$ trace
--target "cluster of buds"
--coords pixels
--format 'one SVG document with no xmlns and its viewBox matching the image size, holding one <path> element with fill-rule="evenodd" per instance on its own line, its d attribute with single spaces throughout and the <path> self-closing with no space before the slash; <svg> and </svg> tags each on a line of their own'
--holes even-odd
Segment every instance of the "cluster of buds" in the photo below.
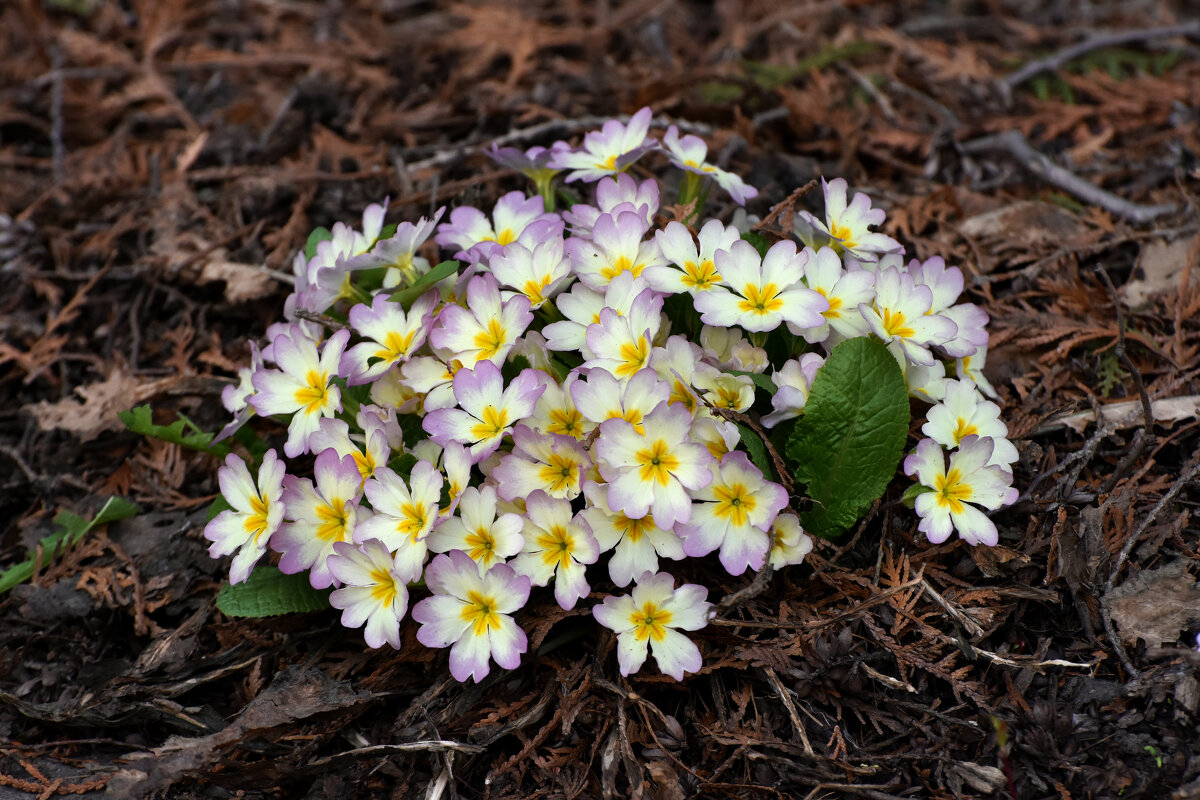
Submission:
<svg viewBox="0 0 1200 800">
<path fill-rule="evenodd" d="M 386 203 L 367 207 L 360 230 L 340 223 L 294 264 L 296 287 L 266 345 L 223 399 L 234 418 L 224 436 L 257 414 L 288 422 L 285 457 L 315 456 L 310 476 L 290 472 L 271 449 L 253 475 L 245 460 L 231 455 L 218 477 L 228 507 L 205 528 L 213 556 L 234 554 L 229 580 L 242 582 L 269 548 L 284 573 L 306 572 L 313 587 L 326 588 L 346 627 L 363 627 L 367 645 L 399 647 L 412 591 L 424 596 L 410 608 L 421 644 L 449 648 L 452 675 L 479 681 L 494 663 L 512 669 L 527 649 L 526 635 L 513 617 L 536 587 L 549 587 L 564 610 L 591 599 L 597 569 L 628 594 L 608 597 L 591 609 L 596 620 L 616 633 L 621 673 L 638 671 L 651 652 L 661 672 L 679 678 L 700 668 L 700 651 L 683 632 L 703 628 L 712 612 L 702 585 L 677 583 L 665 564 L 715 554 L 728 574 L 799 563 L 812 546 L 782 486 L 766 477 L 745 453 L 737 418 L 755 413 L 756 383 L 777 387 L 760 419 L 767 429 L 802 414 L 815 375 L 834 344 L 850 337 L 876 336 L 896 355 L 912 395 L 934 403 L 921 442 L 904 467 L 929 489 L 915 501 L 923 532 L 940 542 L 955 528 L 970 542 L 994 544 L 997 529 L 972 503 L 991 509 L 1013 501 L 1010 465 L 1016 455 L 980 370 L 987 352 L 986 313 L 972 304 L 957 304 L 964 275 L 937 258 L 904 264 L 901 244 L 874 229 L 885 217 L 862 193 L 848 203 L 844 180 L 825 183 L 825 219 L 800 214 L 796 237 L 758 248 L 739 229 L 715 219 L 692 225 L 697 213 L 664 223 L 658 181 L 627 174 L 636 159 L 658 152 L 683 171 L 680 208 L 699 208 L 714 183 L 741 205 L 757 193 L 740 178 L 708 162 L 705 142 L 670 127 L 661 141 L 649 136 L 649 108 L 624 123 L 610 121 L 575 148 L 563 142 L 526 151 L 493 149 L 493 158 L 530 176 L 538 194 L 506 193 L 489 212 L 467 207 L 385 227 Z M 595 183 L 594 202 L 555 212 L 553 177 L 566 169 L 565 180 Z M 433 264 L 439 248 L 460 262 Z"/>
</svg>

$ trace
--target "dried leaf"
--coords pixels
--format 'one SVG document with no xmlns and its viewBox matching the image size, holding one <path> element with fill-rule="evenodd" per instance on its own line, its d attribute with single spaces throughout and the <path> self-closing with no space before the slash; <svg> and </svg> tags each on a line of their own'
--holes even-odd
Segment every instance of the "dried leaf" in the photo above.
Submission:
<svg viewBox="0 0 1200 800">
<path fill-rule="evenodd" d="M 1181 275 L 1188 265 L 1188 258 L 1192 245 L 1191 240 L 1182 238 L 1171 242 L 1153 240 L 1144 244 L 1139 255 L 1137 265 L 1144 277 L 1132 280 L 1120 288 L 1119 293 L 1127 304 L 1132 307 L 1143 306 L 1151 297 L 1167 292 L 1178 289 L 1180 285 Z"/>
<path fill-rule="evenodd" d="M 104 381 L 76 388 L 76 392 L 82 399 L 67 398 L 54 403 L 43 401 L 23 407 L 31 413 L 41 430 L 64 430 L 78 435 L 82 442 L 90 441 L 105 431 L 121 430 L 124 426 L 117 415 L 139 401 L 151 396 L 175 379 L 171 378 L 148 382 L 141 382 L 126 372 L 122 366 L 116 365 Z"/>
<path fill-rule="evenodd" d="M 1145 571 L 1128 580 L 1105 596 L 1104 601 L 1125 642 L 1133 646 L 1140 637 L 1150 648 L 1178 641 L 1182 630 L 1193 621 L 1200 621 L 1200 588 L 1193 577 L 1186 572 L 1187 560 L 1179 559 L 1163 567 Z"/>
<path fill-rule="evenodd" d="M 264 269 L 258 266 L 225 260 L 223 249 L 213 253 L 213 257 L 204 264 L 199 279 L 202 284 L 220 280 L 226 283 L 225 296 L 232 303 L 239 303 L 268 295 L 273 291 L 275 279 Z"/>
</svg>

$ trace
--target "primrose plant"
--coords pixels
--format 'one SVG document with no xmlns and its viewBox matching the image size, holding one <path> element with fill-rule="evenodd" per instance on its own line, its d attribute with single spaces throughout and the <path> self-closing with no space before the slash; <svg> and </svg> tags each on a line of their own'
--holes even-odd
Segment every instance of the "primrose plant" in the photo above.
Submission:
<svg viewBox="0 0 1200 800">
<path fill-rule="evenodd" d="M 564 610 L 588 604 L 597 623 L 614 631 L 621 674 L 637 672 L 651 654 L 661 671 L 678 679 L 701 668 L 701 651 L 686 633 L 705 627 L 713 612 L 704 586 L 675 579 L 671 564 L 710 557 L 731 575 L 798 564 L 814 546 L 810 534 L 833 538 L 853 524 L 880 498 L 899 467 L 910 423 L 910 397 L 929 405 L 921 440 L 902 463 L 922 534 L 937 544 L 956 532 L 970 544 L 996 545 L 998 531 L 985 512 L 1015 502 L 1011 466 L 1017 456 L 981 371 L 988 343 L 985 311 L 960 299 L 964 273 L 939 258 L 906 261 L 901 244 L 878 230 L 885 213 L 841 179 L 824 182 L 824 218 L 800 211 L 792 238 L 698 218 L 713 185 L 743 205 L 757 190 L 709 161 L 705 141 L 669 127 L 661 140 L 651 137 L 649 108 L 586 135 L 581 145 L 491 150 L 494 160 L 528 175 L 537 193 L 505 193 L 491 209 L 464 208 L 385 226 L 386 202 L 367 207 L 359 229 L 343 223 L 315 231 L 294 262 L 295 290 L 252 363 L 222 397 L 234 419 L 220 436 L 251 441 L 240 428 L 255 416 L 271 417 L 288 427 L 280 448 L 248 448 L 252 456 L 229 455 L 218 476 L 225 507 L 205 527 L 213 556 L 233 555 L 224 607 L 234 609 L 275 575 L 304 577 L 372 647 L 400 647 L 405 616 L 419 624 L 414 638 L 426 647 L 448 648 L 452 675 L 480 681 L 494 663 L 513 669 L 529 647 L 520 614 L 532 591 L 547 586 Z M 674 168 L 680 204 L 664 209 L 661 184 L 643 166 L 656 153 Z M 564 182 L 594 186 L 590 200 L 554 210 Z M 271 550 L 278 554 L 277 569 L 257 563 Z"/>
</svg>

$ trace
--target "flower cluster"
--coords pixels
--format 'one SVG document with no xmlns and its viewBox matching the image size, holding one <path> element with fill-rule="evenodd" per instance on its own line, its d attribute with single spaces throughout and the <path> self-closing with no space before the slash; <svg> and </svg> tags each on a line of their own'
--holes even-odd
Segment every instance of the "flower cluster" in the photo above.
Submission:
<svg viewBox="0 0 1200 800">
<path fill-rule="evenodd" d="M 410 614 L 426 647 L 449 647 L 452 675 L 481 681 L 494 663 L 512 669 L 529 647 L 515 616 L 535 587 L 549 587 L 564 610 L 590 601 L 598 571 L 630 592 L 592 605 L 594 619 L 615 633 L 621 673 L 635 672 L 652 653 L 661 671 L 678 679 L 701 668 L 700 650 L 683 632 L 703 628 L 712 614 L 704 586 L 678 582 L 665 568 L 669 563 L 713 554 L 729 575 L 799 563 L 812 548 L 784 488 L 744 442 L 746 413 L 769 429 L 803 414 L 813 380 L 833 345 L 847 338 L 872 335 L 885 343 L 901 366 L 911 395 L 933 403 L 921 442 L 904 465 L 928 489 L 915 500 L 921 529 L 935 543 L 955 529 L 971 543 L 995 544 L 997 530 L 981 511 L 1014 501 L 1009 468 L 1017 456 L 979 370 L 987 354 L 986 313 L 959 300 L 964 275 L 938 258 L 905 263 L 900 243 L 874 230 L 885 216 L 861 193 L 848 203 L 844 180 L 825 183 L 825 219 L 801 213 L 796 235 L 765 246 L 716 219 L 691 227 L 698 214 L 662 224 L 659 182 L 630 176 L 631 164 L 657 151 L 681 171 L 681 202 L 701 204 L 714 184 L 741 205 L 757 192 L 709 160 L 704 142 L 670 127 L 661 141 L 651 136 L 649 108 L 624 123 L 612 120 L 573 148 L 565 142 L 526 151 L 493 149 L 494 159 L 528 174 L 539 193 L 506 193 L 490 210 L 465 207 L 385 228 L 386 203 L 367 208 L 360 231 L 340 223 L 295 260 L 296 288 L 240 384 L 223 398 L 234 419 L 221 435 L 230 435 L 256 413 L 286 423 L 285 457 L 313 456 L 311 474 L 290 473 L 274 449 L 267 452 L 255 477 L 236 455 L 218 473 L 228 507 L 205 528 L 213 556 L 234 554 L 230 581 L 243 581 L 269 547 L 284 573 L 305 573 L 371 646 L 401 646 L 401 620 Z M 554 212 L 552 177 L 565 170 L 565 180 L 595 183 L 594 202 Z M 439 249 L 461 262 L 434 266 Z"/>
</svg>

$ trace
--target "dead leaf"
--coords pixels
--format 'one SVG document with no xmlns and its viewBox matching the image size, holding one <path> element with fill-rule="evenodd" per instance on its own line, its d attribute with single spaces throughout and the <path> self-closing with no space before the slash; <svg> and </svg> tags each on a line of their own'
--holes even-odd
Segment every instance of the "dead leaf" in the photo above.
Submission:
<svg viewBox="0 0 1200 800">
<path fill-rule="evenodd" d="M 1182 273 L 1188 266 L 1188 258 L 1192 245 L 1190 240 L 1182 238 L 1171 242 L 1160 240 L 1149 241 L 1142 246 L 1138 259 L 1137 266 L 1144 276 L 1130 281 L 1118 290 L 1123 300 L 1131 307 L 1139 307 L 1147 303 L 1150 298 L 1179 288 Z"/>
<path fill-rule="evenodd" d="M 105 431 L 122 430 L 124 426 L 117 416 L 118 412 L 130 409 L 137 404 L 185 383 L 191 385 L 183 387 L 191 391 L 210 390 L 204 384 L 208 379 L 181 380 L 181 376 L 170 376 L 150 381 L 141 381 L 128 373 L 122 365 L 116 364 L 105 380 L 74 389 L 82 401 L 69 397 L 53 403 L 42 401 L 24 406 L 24 410 L 32 414 L 41 430 L 64 430 L 78 435 L 81 442 L 90 441 Z"/>
<path fill-rule="evenodd" d="M 1142 572 L 1115 588 L 1103 598 L 1125 642 L 1133 646 L 1140 637 L 1151 648 L 1178 641 L 1182 630 L 1195 620 L 1200 620 L 1200 588 L 1193 577 L 1186 572 L 1187 560 L 1179 559 L 1163 567 Z"/>
<path fill-rule="evenodd" d="M 259 266 L 225 260 L 223 249 L 218 249 L 204 264 L 199 279 L 200 284 L 223 280 L 226 284 L 225 296 L 232 303 L 238 303 L 266 296 L 273 291 L 275 279 L 266 270 Z"/>
<path fill-rule="evenodd" d="M 1200 395 L 1194 395 L 1159 399 L 1151 402 L 1151 410 L 1156 425 L 1165 425 L 1194 418 L 1200 415 Z M 1106 423 L 1118 429 L 1126 429 L 1144 425 L 1141 400 L 1133 400 L 1102 405 L 1100 410 Z M 1034 435 L 1066 427 L 1070 428 L 1078 433 L 1082 433 L 1088 426 L 1096 421 L 1096 415 L 1091 409 L 1056 419 L 1038 427 L 1030 435 Z"/>
<path fill-rule="evenodd" d="M 984 244 L 999 241 L 1021 244 L 1025 248 L 1035 245 L 1061 245 L 1083 234 L 1086 230 L 1072 213 L 1057 206 L 1040 202 L 1026 201 L 1015 203 L 993 211 L 971 217 L 963 221 L 959 227 L 961 233 Z"/>
</svg>

